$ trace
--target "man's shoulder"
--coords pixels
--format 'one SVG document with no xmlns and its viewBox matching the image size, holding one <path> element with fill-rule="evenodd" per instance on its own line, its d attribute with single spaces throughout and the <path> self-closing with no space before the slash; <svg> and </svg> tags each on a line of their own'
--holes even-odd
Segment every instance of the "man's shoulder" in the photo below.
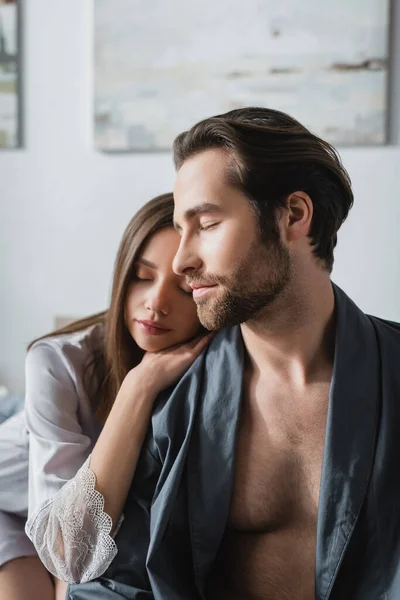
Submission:
<svg viewBox="0 0 400 600">
<path fill-rule="evenodd" d="M 374 328 L 376 338 L 380 349 L 380 353 L 383 361 L 387 366 L 391 366 L 399 376 L 399 382 L 400 380 L 400 372 L 398 368 L 400 360 L 400 323 L 374 316 L 367 315 Z"/>
<path fill-rule="evenodd" d="M 371 321 L 376 329 L 380 332 L 384 334 L 388 335 L 396 339 L 400 342 L 400 323 L 398 322 L 371 315 L 366 315 Z"/>
</svg>

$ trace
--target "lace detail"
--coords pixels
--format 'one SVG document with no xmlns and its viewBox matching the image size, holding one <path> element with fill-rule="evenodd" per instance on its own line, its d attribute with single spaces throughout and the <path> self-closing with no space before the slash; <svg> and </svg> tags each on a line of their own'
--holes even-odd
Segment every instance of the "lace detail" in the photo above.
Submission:
<svg viewBox="0 0 400 600">
<path fill-rule="evenodd" d="M 95 489 L 97 479 L 89 466 L 90 460 L 89 456 L 74 478 L 66 483 L 54 497 L 44 503 L 27 523 L 26 528 L 27 534 L 35 546 L 41 560 L 48 570 L 59 579 L 72 583 L 84 583 L 103 574 L 117 554 L 117 547 L 111 534 L 112 524 L 111 518 L 104 510 L 104 496 Z M 116 535 L 123 521 L 123 514 L 112 535 Z"/>
</svg>

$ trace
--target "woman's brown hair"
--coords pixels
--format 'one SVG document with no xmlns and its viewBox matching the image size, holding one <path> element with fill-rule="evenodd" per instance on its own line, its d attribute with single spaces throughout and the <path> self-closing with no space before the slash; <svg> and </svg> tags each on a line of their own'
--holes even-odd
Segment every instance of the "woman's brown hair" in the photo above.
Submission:
<svg viewBox="0 0 400 600">
<path fill-rule="evenodd" d="M 143 355 L 143 351 L 135 343 L 125 325 L 125 303 L 128 286 L 134 276 L 134 268 L 135 262 L 144 244 L 153 233 L 162 228 L 173 224 L 173 217 L 174 205 L 172 193 L 167 193 L 156 197 L 144 205 L 131 220 L 124 233 L 120 244 L 115 262 L 110 305 L 108 310 L 77 321 L 35 340 L 29 345 L 28 350 L 38 340 L 65 333 L 72 333 L 97 324 L 104 324 L 104 350 L 94 356 L 89 366 L 93 366 L 93 372 L 99 380 L 98 390 L 93 401 L 97 416 L 104 422 L 109 414 L 119 389 L 127 373 L 139 363 Z"/>
</svg>

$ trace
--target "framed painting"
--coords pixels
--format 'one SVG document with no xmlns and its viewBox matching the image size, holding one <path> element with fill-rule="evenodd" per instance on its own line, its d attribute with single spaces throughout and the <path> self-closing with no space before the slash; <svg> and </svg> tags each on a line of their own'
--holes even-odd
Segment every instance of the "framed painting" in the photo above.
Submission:
<svg viewBox="0 0 400 600">
<path fill-rule="evenodd" d="M 386 141 L 389 0 L 339 0 L 323 3 L 319 0 L 289 0 L 279 3 L 274 0 L 204 0 L 199 3 L 189 3 L 185 0 L 135 0 L 95 0 L 95 88 L 94 119 L 95 147 L 105 151 L 169 151 L 175 135 L 202 118 L 247 105 L 271 107 L 289 113 L 319 135 L 336 145 L 381 145 Z"/>
<path fill-rule="evenodd" d="M 18 24 L 19 8 L 16 0 L 0 0 L 0 148 L 14 148 L 19 146 L 21 139 L 20 128 L 19 83 L 19 29 Z"/>
</svg>

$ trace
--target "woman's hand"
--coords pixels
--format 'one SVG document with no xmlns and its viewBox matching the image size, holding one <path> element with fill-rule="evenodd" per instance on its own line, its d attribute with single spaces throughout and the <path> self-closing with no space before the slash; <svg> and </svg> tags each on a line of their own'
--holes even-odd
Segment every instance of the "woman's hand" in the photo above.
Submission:
<svg viewBox="0 0 400 600">
<path fill-rule="evenodd" d="M 157 352 L 147 352 L 140 363 L 128 373 L 124 381 L 123 386 L 128 378 L 133 385 L 143 385 L 148 389 L 151 394 L 158 395 L 162 390 L 167 388 L 177 381 L 189 368 L 211 340 L 215 334 L 211 333 L 204 336 L 197 337 L 187 343 L 182 344 Z"/>
</svg>

